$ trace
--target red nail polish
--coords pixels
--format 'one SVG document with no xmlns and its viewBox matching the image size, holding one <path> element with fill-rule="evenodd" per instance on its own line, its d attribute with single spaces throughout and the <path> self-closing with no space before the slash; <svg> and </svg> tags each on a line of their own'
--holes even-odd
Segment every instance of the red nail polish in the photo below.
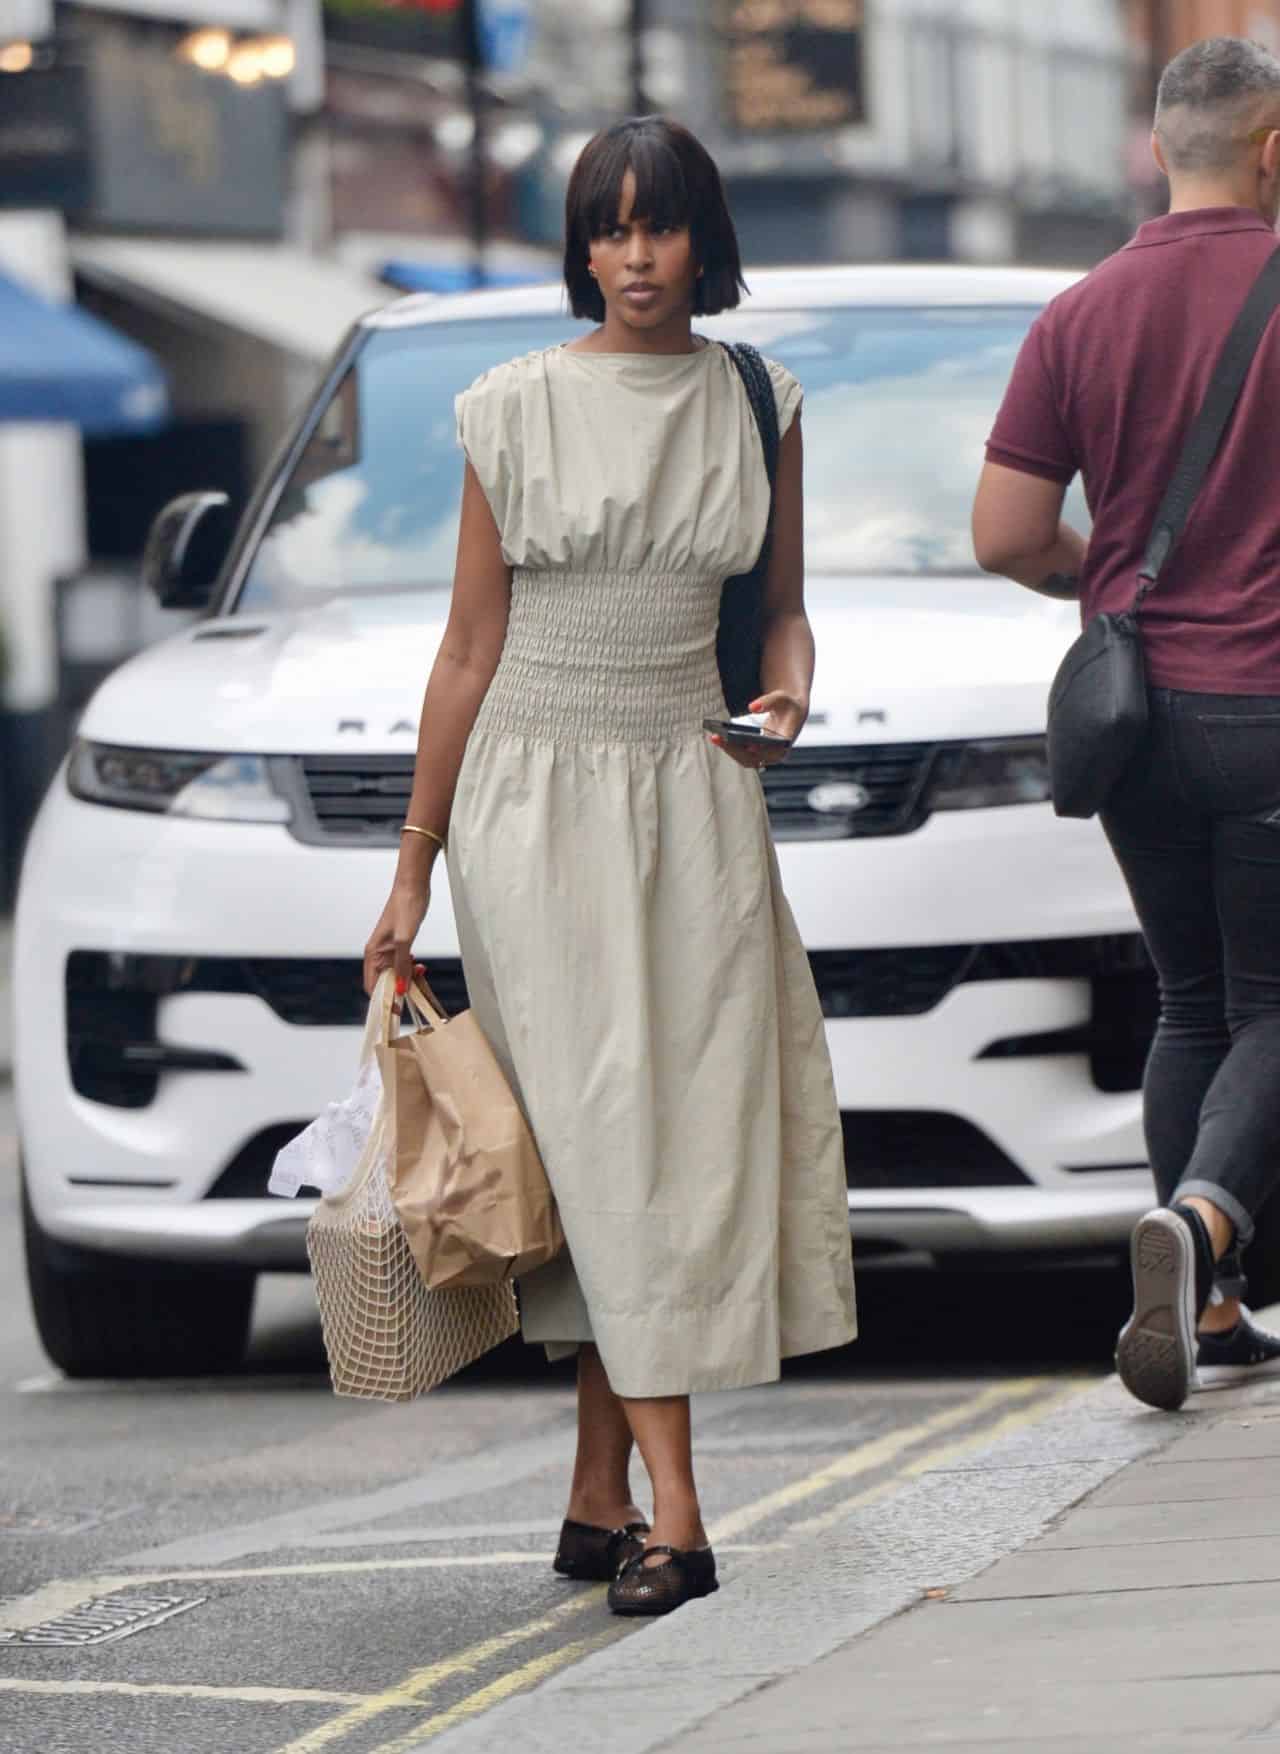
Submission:
<svg viewBox="0 0 1280 1754">
<path fill-rule="evenodd" d="M 407 981 L 402 977 L 397 976 L 395 983 L 395 991 L 397 996 L 404 996 L 407 990 Z"/>
</svg>

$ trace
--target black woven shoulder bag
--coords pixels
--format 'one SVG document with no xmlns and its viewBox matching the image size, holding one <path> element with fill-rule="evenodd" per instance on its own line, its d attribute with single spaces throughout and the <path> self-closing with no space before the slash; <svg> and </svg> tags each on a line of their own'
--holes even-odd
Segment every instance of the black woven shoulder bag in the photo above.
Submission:
<svg viewBox="0 0 1280 1754">
<path fill-rule="evenodd" d="M 739 343 L 725 346 L 742 379 L 761 439 L 770 490 L 770 512 L 761 552 L 750 572 L 727 579 L 722 590 L 717 646 L 717 661 L 729 713 L 741 715 L 761 692 L 761 663 L 764 590 L 771 546 L 773 503 L 780 439 L 776 401 L 769 372 L 760 353 L 747 343 Z"/>
<path fill-rule="evenodd" d="M 1147 681 L 1139 619 L 1141 610 L 1177 542 L 1215 454 L 1267 326 L 1280 303 L 1280 250 L 1274 251 L 1259 275 L 1222 349 L 1211 380 L 1153 524 L 1140 569 L 1134 602 L 1126 613 L 1095 615 L 1068 651 L 1051 686 L 1048 714 L 1048 749 L 1053 805 L 1059 817 L 1089 818 L 1099 811 L 1131 761 L 1148 723 Z"/>
</svg>

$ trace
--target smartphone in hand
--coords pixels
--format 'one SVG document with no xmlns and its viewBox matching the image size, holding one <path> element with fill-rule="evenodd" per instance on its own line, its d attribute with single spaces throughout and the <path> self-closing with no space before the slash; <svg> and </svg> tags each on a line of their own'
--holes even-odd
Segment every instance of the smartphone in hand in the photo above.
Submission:
<svg viewBox="0 0 1280 1754">
<path fill-rule="evenodd" d="M 754 747 L 789 748 L 793 741 L 754 723 L 708 717 L 703 720 L 703 729 L 722 738 L 726 743 L 735 744 L 740 747 Z"/>
</svg>

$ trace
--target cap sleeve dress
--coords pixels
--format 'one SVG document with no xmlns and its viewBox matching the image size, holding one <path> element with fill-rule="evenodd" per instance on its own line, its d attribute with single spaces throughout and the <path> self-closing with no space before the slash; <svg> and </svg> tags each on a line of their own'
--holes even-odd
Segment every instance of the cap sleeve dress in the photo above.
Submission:
<svg viewBox="0 0 1280 1754">
<path fill-rule="evenodd" d="M 560 1208 L 568 1250 L 520 1282 L 524 1334 L 558 1356 L 594 1339 L 615 1392 L 638 1398 L 737 1387 L 776 1378 L 782 1357 L 844 1344 L 856 1331 L 841 1129 L 820 1008 L 804 950 L 780 885 L 760 780 L 707 742 L 702 717 L 725 712 L 714 652 L 722 582 L 754 565 L 764 537 L 770 495 L 758 433 L 735 367 L 724 350 L 712 345 L 681 356 L 586 354 L 557 347 L 488 372 L 457 400 L 459 438 L 492 510 L 513 580 L 506 645 L 466 748 L 449 831 L 448 872 L 472 1006 L 524 1106 Z M 769 365 L 784 432 L 802 403 L 799 383 L 776 364 Z"/>
</svg>

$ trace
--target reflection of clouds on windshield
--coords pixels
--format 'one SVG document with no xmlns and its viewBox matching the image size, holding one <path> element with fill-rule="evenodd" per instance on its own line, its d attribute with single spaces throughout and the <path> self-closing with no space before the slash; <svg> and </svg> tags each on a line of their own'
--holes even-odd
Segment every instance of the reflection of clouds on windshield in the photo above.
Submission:
<svg viewBox="0 0 1280 1754">
<path fill-rule="evenodd" d="M 767 350 L 779 343 L 797 342 L 808 343 L 815 353 L 827 354 L 830 350 L 830 342 L 821 329 L 815 327 L 815 314 L 810 308 L 773 311 L 751 310 L 745 323 L 740 319 L 696 321 L 696 330 L 726 342 L 735 342 L 746 338 L 759 349 Z M 836 339 L 840 353 L 845 352 L 846 338 L 842 334 Z M 798 351 L 793 347 L 785 350 L 791 353 Z"/>
<path fill-rule="evenodd" d="M 844 384 L 811 396 L 806 403 L 806 564 L 819 572 L 972 570 L 974 564 L 969 532 L 969 509 L 999 393 L 989 376 L 961 394 L 951 373 L 931 371 L 873 383 L 852 392 Z M 951 379 L 945 391 L 930 388 L 936 375 Z"/>
<path fill-rule="evenodd" d="M 380 518 L 370 517 L 370 483 L 364 475 L 350 470 L 312 484 L 305 490 L 306 506 L 272 528 L 255 561 L 255 579 L 278 602 L 310 598 L 317 589 L 435 584 L 451 576 L 456 544 L 456 507 L 449 505 L 447 515 L 425 528 L 413 530 L 413 508 L 388 498 Z"/>
<path fill-rule="evenodd" d="M 1017 350 L 1018 338 L 947 356 L 906 374 L 839 383 L 809 395 L 806 402 L 806 565 L 816 573 L 972 571 L 975 566 L 970 537 L 970 510 L 988 438 Z M 1083 503 L 1075 492 L 1066 514 L 1079 527 L 1088 527 Z"/>
<path fill-rule="evenodd" d="M 941 378 L 956 379 L 985 379 L 984 388 L 1004 383 L 1012 372 L 1019 346 L 1018 341 L 999 341 L 967 354 L 961 353 L 940 359 L 930 366 L 930 372 Z"/>
<path fill-rule="evenodd" d="M 746 335 L 797 373 L 806 388 L 806 528 L 808 564 L 815 575 L 975 570 L 968 531 L 971 503 L 988 435 L 1033 310 L 832 308 L 751 312 L 705 325 L 711 334 Z M 562 319 L 451 324 L 427 331 L 377 331 L 358 358 L 358 439 L 341 460 L 351 464 L 339 471 L 321 436 L 286 490 L 253 562 L 240 607 L 295 607 L 337 594 L 439 588 L 453 575 L 462 473 L 453 418 L 453 397 L 482 371 L 572 333 Z M 1066 511 L 1077 527 L 1088 528 L 1075 492 Z"/>
</svg>

